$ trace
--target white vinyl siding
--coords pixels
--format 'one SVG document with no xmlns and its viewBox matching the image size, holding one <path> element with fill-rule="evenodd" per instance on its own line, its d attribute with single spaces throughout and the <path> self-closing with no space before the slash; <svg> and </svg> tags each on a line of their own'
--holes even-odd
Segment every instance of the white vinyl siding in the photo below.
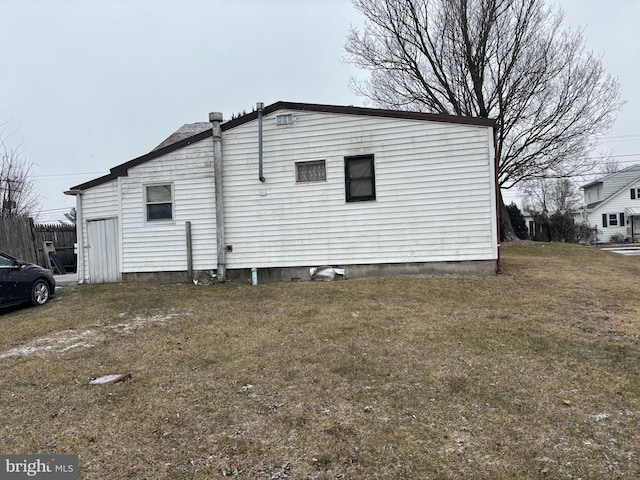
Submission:
<svg viewBox="0 0 640 480">
<path fill-rule="evenodd" d="M 194 270 L 216 269 L 215 204 L 212 155 L 212 140 L 208 138 L 130 169 L 128 175 L 122 178 L 122 221 L 123 227 L 122 244 L 122 273 L 139 272 L 187 271 L 187 247 L 185 222 L 191 221 L 193 265 Z M 159 221 L 146 221 L 145 187 L 151 185 L 173 185 L 173 219 Z"/>
<path fill-rule="evenodd" d="M 602 199 L 606 199 L 612 195 L 616 194 L 621 189 L 640 176 L 640 165 L 636 165 L 610 175 L 603 179 L 603 184 L 604 186 Z"/>
<path fill-rule="evenodd" d="M 487 127 L 373 117 L 311 112 L 295 112 L 296 121 L 288 129 L 279 128 L 266 115 L 263 127 L 263 163 L 265 183 L 258 180 L 257 120 L 224 132 L 223 141 L 226 244 L 233 245 L 233 252 L 227 253 L 227 268 L 269 267 L 479 260 L 497 260 L 492 130 Z M 373 154 L 375 161 L 376 202 L 346 202 L 344 157 Z M 295 183 L 295 162 L 324 158 L 326 163 L 326 183 Z"/>
</svg>

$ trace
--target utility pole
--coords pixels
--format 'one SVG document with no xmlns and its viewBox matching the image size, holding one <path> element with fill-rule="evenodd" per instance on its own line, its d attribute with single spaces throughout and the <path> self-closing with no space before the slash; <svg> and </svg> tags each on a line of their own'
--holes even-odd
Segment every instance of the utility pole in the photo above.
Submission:
<svg viewBox="0 0 640 480">
<path fill-rule="evenodd" d="M 16 179 L 12 179 L 7 176 L 4 180 L 3 196 L 2 207 L 2 216 L 12 216 L 17 208 L 17 203 L 15 199 L 16 190 L 13 185 L 18 182 Z"/>
</svg>

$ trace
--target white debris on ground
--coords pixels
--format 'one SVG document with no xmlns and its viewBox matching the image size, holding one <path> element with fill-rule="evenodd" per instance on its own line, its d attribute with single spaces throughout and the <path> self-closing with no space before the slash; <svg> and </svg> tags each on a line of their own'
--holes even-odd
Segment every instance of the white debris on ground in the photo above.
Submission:
<svg viewBox="0 0 640 480">
<path fill-rule="evenodd" d="M 124 374 L 111 374 L 92 379 L 89 383 L 92 385 L 96 385 L 111 384 L 122 382 L 130 379 L 133 377 L 129 372 Z"/>
<path fill-rule="evenodd" d="M 43 355 L 55 353 L 63 353 L 76 348 L 87 348 L 92 346 L 98 341 L 102 339 L 102 335 L 94 330 L 87 330 L 79 332 L 74 330 L 65 330 L 53 334 L 49 336 L 36 339 L 25 345 L 11 349 L 0 354 L 0 358 L 5 358 L 13 356 L 18 356 Z"/>
<path fill-rule="evenodd" d="M 314 267 L 310 268 L 310 272 L 311 280 L 318 281 L 330 281 L 334 280 L 335 275 L 339 275 L 344 277 L 345 273 L 345 269 L 340 268 L 336 268 L 329 266 L 323 266 L 319 267 Z"/>
<path fill-rule="evenodd" d="M 158 314 L 146 317 L 137 315 L 130 322 L 104 326 L 123 333 L 130 333 L 149 324 L 164 324 L 174 319 L 185 315 L 185 313 L 174 313 L 170 314 Z M 127 314 L 120 314 L 121 317 Z"/>
<path fill-rule="evenodd" d="M 164 324 L 170 321 L 191 315 L 190 311 L 180 313 L 158 314 L 148 316 L 137 315 L 128 321 L 116 324 L 93 325 L 88 329 L 80 331 L 76 330 L 65 330 L 43 337 L 32 340 L 26 344 L 0 353 L 0 359 L 9 357 L 26 356 L 42 356 L 51 354 L 62 353 L 75 349 L 92 347 L 97 343 L 104 340 L 105 336 L 111 332 L 118 334 L 130 334 L 148 325 L 155 324 Z M 123 313 L 118 316 L 124 320 L 129 314 Z"/>
</svg>

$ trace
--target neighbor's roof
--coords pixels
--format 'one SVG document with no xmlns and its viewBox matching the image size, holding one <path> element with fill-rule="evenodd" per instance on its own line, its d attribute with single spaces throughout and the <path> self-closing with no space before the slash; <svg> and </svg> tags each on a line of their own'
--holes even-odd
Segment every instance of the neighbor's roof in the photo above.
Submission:
<svg viewBox="0 0 640 480">
<path fill-rule="evenodd" d="M 585 189 L 590 187 L 604 182 L 605 180 L 631 170 L 640 170 L 640 164 L 635 164 L 623 169 L 606 175 L 596 180 L 584 185 L 579 188 Z"/>
<path fill-rule="evenodd" d="M 342 106 L 289 102 L 280 101 L 265 107 L 263 111 L 263 116 L 281 110 L 304 111 L 377 117 L 417 120 L 494 127 L 496 121 L 492 119 L 449 115 L 406 111 L 347 106 Z M 156 147 L 151 152 L 111 168 L 109 174 L 75 186 L 65 193 L 72 195 L 108 182 L 122 176 L 127 176 L 129 169 L 182 148 L 191 144 L 212 136 L 211 124 L 206 122 L 199 122 L 191 124 L 185 124 Z M 223 132 L 257 119 L 259 113 L 255 111 L 220 124 Z"/>
<path fill-rule="evenodd" d="M 181 127 L 151 151 L 155 151 L 183 140 L 203 132 L 211 129 L 211 123 L 207 122 L 196 122 L 198 123 L 186 124 Z"/>
</svg>

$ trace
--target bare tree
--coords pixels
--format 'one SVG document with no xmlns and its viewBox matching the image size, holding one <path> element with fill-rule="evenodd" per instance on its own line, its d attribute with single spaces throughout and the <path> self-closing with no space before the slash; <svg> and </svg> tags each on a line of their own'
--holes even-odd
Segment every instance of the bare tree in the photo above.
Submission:
<svg viewBox="0 0 640 480">
<path fill-rule="evenodd" d="M 520 189 L 523 199 L 523 209 L 530 214 L 540 213 L 547 214 L 552 214 L 557 212 L 564 213 L 568 211 L 576 211 L 581 203 L 581 197 L 577 186 L 573 181 L 568 178 L 535 178 L 524 181 L 520 185 Z"/>
<path fill-rule="evenodd" d="M 0 212 L 4 216 L 37 215 L 40 202 L 36 189 L 32 170 L 33 166 L 20 145 L 13 147 L 8 146 L 8 138 L 12 136 L 7 129 L 8 122 L 4 122 L 0 127 Z"/>
<path fill-rule="evenodd" d="M 587 153 L 594 147 L 596 138 L 609 129 L 623 103 L 620 99 L 618 80 L 606 73 L 600 59 L 585 50 L 582 32 L 562 29 L 563 14 L 546 6 L 543 0 L 353 0 L 356 7 L 366 18 L 363 30 L 352 28 L 345 46 L 348 61 L 370 71 L 370 78 L 363 82 L 353 82 L 354 89 L 381 107 L 496 118 L 496 151 L 499 157 L 499 185 L 506 189 L 529 179 L 551 175 L 564 176 L 584 173 L 595 166 Z"/>
<path fill-rule="evenodd" d="M 601 173 L 607 175 L 605 174 L 615 173 L 623 169 L 620 162 L 617 158 L 613 157 L 610 152 L 607 154 L 603 155 L 599 161 Z"/>
</svg>

